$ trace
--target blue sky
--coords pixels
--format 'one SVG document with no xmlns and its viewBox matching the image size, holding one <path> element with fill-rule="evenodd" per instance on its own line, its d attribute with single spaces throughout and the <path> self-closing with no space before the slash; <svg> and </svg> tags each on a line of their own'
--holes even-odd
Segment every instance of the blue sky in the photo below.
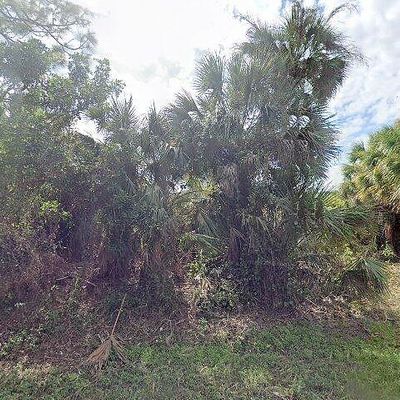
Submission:
<svg viewBox="0 0 400 400">
<path fill-rule="evenodd" d="M 183 88 L 191 88 L 195 61 L 206 49 L 227 51 L 245 36 L 246 25 L 234 18 L 235 10 L 272 23 L 278 22 L 282 11 L 287 6 L 288 0 L 98 0 L 77 0 L 80 4 L 92 10 L 96 15 L 93 28 L 98 39 L 97 56 L 110 58 L 114 75 L 127 83 L 126 92 L 133 95 L 138 112 L 144 112 L 154 100 L 159 108 L 173 100 L 175 94 Z M 341 89 L 332 101 L 331 108 L 341 133 L 339 144 L 343 148 L 342 156 L 330 170 L 329 181 L 336 186 L 341 180 L 341 166 L 352 143 L 366 140 L 370 133 L 400 118 L 400 0 L 360 0 L 358 13 L 344 13 L 335 20 L 336 24 L 360 50 L 368 63 L 354 65 Z M 344 1 L 338 0 L 303 0 L 307 4 L 317 4 L 329 11 Z"/>
</svg>

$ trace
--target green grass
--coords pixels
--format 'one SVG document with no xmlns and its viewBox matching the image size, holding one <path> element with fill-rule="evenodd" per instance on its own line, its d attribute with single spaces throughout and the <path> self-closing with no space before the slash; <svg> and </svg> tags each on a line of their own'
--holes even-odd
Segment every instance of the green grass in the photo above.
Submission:
<svg viewBox="0 0 400 400">
<path fill-rule="evenodd" d="M 105 399 L 109 400 L 160 399 L 271 399 L 312 400 L 323 399 L 400 400 L 400 351 L 399 328 L 389 323 L 383 323 L 370 326 L 371 334 L 368 339 L 352 338 L 333 334 L 308 324 L 293 323 L 248 333 L 238 341 L 210 341 L 196 344 L 178 343 L 171 345 L 135 345 L 128 348 L 130 362 L 126 366 L 112 360 L 101 376 L 96 378 L 86 371 L 62 373 L 55 368 L 46 366 L 30 367 L 15 365 L 6 370 L 0 371 L 0 400 L 55 399 Z"/>
</svg>

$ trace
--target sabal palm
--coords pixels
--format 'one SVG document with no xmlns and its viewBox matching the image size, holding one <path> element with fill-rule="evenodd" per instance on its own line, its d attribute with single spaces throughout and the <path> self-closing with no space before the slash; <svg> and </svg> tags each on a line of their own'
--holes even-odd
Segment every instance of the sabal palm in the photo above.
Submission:
<svg viewBox="0 0 400 400">
<path fill-rule="evenodd" d="M 400 208 L 400 124 L 396 124 L 395 126 L 386 128 L 371 137 L 367 147 L 363 144 L 356 144 L 350 153 L 349 162 L 344 168 L 345 181 L 343 187 L 346 195 L 361 202 L 372 202 L 393 211 L 398 212 Z"/>
<path fill-rule="evenodd" d="M 166 110 L 170 130 L 179 142 L 187 161 L 187 172 L 202 179 L 211 179 L 218 187 L 211 196 L 205 210 L 214 222 L 214 231 L 228 248 L 227 257 L 231 263 L 263 261 L 265 274 L 278 275 L 277 281 L 269 275 L 269 284 L 284 286 L 290 257 L 299 239 L 306 231 L 308 218 L 315 208 L 315 201 L 305 194 L 322 181 L 329 162 L 335 155 L 337 150 L 335 146 L 336 132 L 327 115 L 326 102 L 343 79 L 351 53 L 329 25 L 329 19 L 324 19 L 317 10 L 304 8 L 296 2 L 282 27 L 272 29 L 252 23 L 249 33 L 249 41 L 242 45 L 228 58 L 218 54 L 208 54 L 198 63 L 195 80 L 196 97 L 192 97 L 186 92 L 179 95 L 175 103 Z M 293 53 L 298 54 L 303 43 L 293 39 L 293 30 L 299 39 L 305 25 L 313 27 L 317 36 L 330 43 L 326 37 L 331 28 L 336 56 L 343 55 L 341 67 L 324 76 L 328 90 L 315 81 L 315 95 L 304 90 L 304 82 L 311 74 L 310 70 L 300 79 L 293 71 L 302 69 L 302 60 L 288 57 Z M 278 37 L 284 42 L 285 34 L 289 52 L 280 50 L 275 44 Z M 313 67 L 323 69 L 327 59 L 315 56 Z M 208 222 L 205 227 L 198 226 L 199 231 L 210 229 Z"/>
<path fill-rule="evenodd" d="M 99 191 L 104 196 L 102 202 L 109 205 L 102 207 L 104 234 L 107 243 L 105 250 L 106 272 L 124 277 L 129 271 L 129 267 L 134 265 L 139 273 L 139 291 L 150 298 L 160 294 L 164 289 L 168 289 L 165 280 L 176 253 L 172 250 L 176 244 L 178 222 L 173 211 L 173 197 L 179 173 L 179 155 L 169 137 L 162 115 L 152 106 L 143 120 L 138 118 L 133 105 L 132 98 L 122 100 L 113 100 L 101 125 L 106 138 L 103 153 L 102 164 L 99 169 L 102 173 Z"/>
<path fill-rule="evenodd" d="M 398 123 L 391 127 L 386 128 L 372 135 L 367 146 L 363 144 L 356 144 L 351 151 L 349 158 L 349 162 L 344 168 L 344 180 L 342 188 L 345 197 L 351 202 L 366 204 L 376 208 L 385 214 L 387 220 L 386 235 L 395 250 L 396 254 L 400 255 L 400 163 L 400 125 Z"/>
<path fill-rule="evenodd" d="M 279 25 L 274 27 L 246 18 L 251 24 L 248 34 L 248 41 L 242 45 L 244 51 L 250 54 L 263 57 L 266 53 L 276 54 L 278 60 L 282 62 L 287 74 L 292 77 L 296 86 L 300 86 L 319 103 L 325 103 L 332 97 L 343 82 L 350 66 L 354 60 L 362 60 L 360 53 L 351 45 L 343 34 L 333 27 L 332 22 L 336 15 L 345 10 L 353 11 L 356 7 L 351 3 L 345 3 L 337 7 L 325 16 L 318 7 L 307 8 L 299 1 L 294 1 L 289 12 L 283 18 L 283 22 Z"/>
</svg>

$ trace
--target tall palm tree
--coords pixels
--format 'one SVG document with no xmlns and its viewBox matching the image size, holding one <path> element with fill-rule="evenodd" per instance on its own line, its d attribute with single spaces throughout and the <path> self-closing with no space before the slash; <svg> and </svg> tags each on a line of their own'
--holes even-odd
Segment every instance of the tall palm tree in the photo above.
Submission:
<svg viewBox="0 0 400 400">
<path fill-rule="evenodd" d="M 261 279 L 259 286 L 260 294 L 270 306 L 286 303 L 288 278 L 298 242 L 311 226 L 309 222 L 315 213 L 316 199 L 310 195 L 324 178 L 328 165 L 337 152 L 335 144 L 337 133 L 327 113 L 326 104 L 342 81 L 353 53 L 330 25 L 329 19 L 322 16 L 318 9 L 304 7 L 296 1 L 281 27 L 272 28 L 252 22 L 248 34 L 248 41 L 236 49 L 230 58 L 210 52 L 198 63 L 194 83 L 196 94 L 194 98 L 186 92 L 180 94 L 174 103 L 165 111 L 171 133 L 175 137 L 186 161 L 188 174 L 214 183 L 216 187 L 201 215 L 207 214 L 207 219 L 202 218 L 194 227 L 201 233 L 213 234 L 220 242 L 222 260 L 233 267 L 240 265 L 245 266 Z M 315 88 L 310 92 L 304 88 L 308 79 Z M 337 66 L 327 70 L 328 61 Z M 310 55 L 304 59 L 307 48 Z"/>
<path fill-rule="evenodd" d="M 288 75 L 292 77 L 296 86 L 300 86 L 319 103 L 326 103 L 336 92 L 343 82 L 350 66 L 356 60 L 361 61 L 362 57 L 355 47 L 349 42 L 345 36 L 332 25 L 332 21 L 337 15 L 346 10 L 351 11 L 356 10 L 356 5 L 352 3 L 345 3 L 332 10 L 328 15 L 324 15 L 318 7 L 304 7 L 302 1 L 293 1 L 290 11 L 283 17 L 283 21 L 280 25 L 272 27 L 264 23 L 241 16 L 251 24 L 248 34 L 248 41 L 242 45 L 244 51 L 254 55 L 262 57 L 266 54 L 275 54 Z"/>
</svg>

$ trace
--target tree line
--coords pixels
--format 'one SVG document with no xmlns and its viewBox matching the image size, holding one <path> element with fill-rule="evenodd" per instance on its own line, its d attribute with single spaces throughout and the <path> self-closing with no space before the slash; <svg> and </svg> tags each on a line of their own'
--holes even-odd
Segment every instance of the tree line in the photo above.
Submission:
<svg viewBox="0 0 400 400">
<path fill-rule="evenodd" d="M 338 132 L 327 104 L 340 88 L 351 65 L 363 58 L 331 21 L 349 5 L 340 6 L 327 15 L 319 8 L 307 7 L 295 0 L 276 26 L 245 16 L 240 17 L 249 27 L 245 38 L 228 55 L 208 51 L 196 65 L 192 91 L 181 91 L 172 103 L 158 110 L 153 104 L 145 115 L 136 114 L 133 98 L 125 94 L 123 82 L 112 77 L 109 60 L 94 58 L 95 38 L 90 30 L 91 12 L 64 0 L 6 0 L 0 3 L 0 171 L 0 274 L 5 281 L 0 299 L 16 299 L 40 288 L 43 280 L 59 264 L 64 272 L 78 263 L 89 269 L 93 281 L 128 286 L 132 293 L 148 302 L 164 303 L 189 283 L 197 307 L 231 309 L 240 304 L 260 304 L 268 308 L 288 307 L 306 296 L 353 295 L 385 288 L 385 268 L 381 261 L 389 251 L 382 238 L 383 219 L 389 218 L 385 234 L 398 255 L 397 164 L 396 158 L 398 127 L 387 129 L 372 140 L 369 150 L 356 146 L 346 167 L 343 190 L 329 190 L 325 185 L 327 170 L 338 154 Z M 82 134 L 75 123 L 81 119 L 93 121 L 102 141 Z"/>
</svg>

